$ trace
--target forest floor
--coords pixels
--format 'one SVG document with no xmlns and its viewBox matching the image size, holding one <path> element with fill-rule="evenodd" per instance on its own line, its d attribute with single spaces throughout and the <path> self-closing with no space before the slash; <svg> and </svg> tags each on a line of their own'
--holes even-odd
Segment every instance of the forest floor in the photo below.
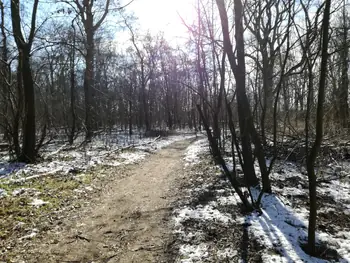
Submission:
<svg viewBox="0 0 350 263">
<path fill-rule="evenodd" d="M 206 138 L 188 134 L 138 143 L 135 147 L 125 147 L 123 151 L 101 148 L 91 148 L 80 151 L 58 151 L 45 157 L 43 162 L 30 166 L 7 167 L 4 162 L 3 179 L 0 173 L 0 263 L 7 262 L 25 263 L 38 262 L 104 263 L 159 262 L 191 263 L 198 262 L 250 262 L 318 262 L 350 262 L 350 185 L 348 173 L 350 166 L 349 162 L 338 162 L 317 169 L 322 176 L 318 184 L 319 211 L 317 239 L 326 246 L 320 248 L 323 259 L 309 257 L 299 245 L 305 241 L 307 230 L 308 202 L 307 181 L 303 167 L 294 162 L 277 162 L 271 177 L 274 194 L 263 196 L 261 213 L 245 213 L 240 204 L 239 198 L 223 175 L 220 168 L 211 161 Z M 260 190 L 251 188 L 255 199 Z M 227 162 L 232 164 L 232 157 L 227 157 Z M 239 164 L 235 169 L 241 174 Z"/>
<path fill-rule="evenodd" d="M 0 202 L 0 262 L 168 262 L 167 246 L 172 236 L 171 229 L 169 225 L 173 202 L 178 196 L 179 181 L 184 180 L 185 174 L 183 157 L 186 149 L 196 136 L 189 134 L 178 136 L 173 136 L 153 143 L 152 147 L 148 144 L 124 150 L 124 158 L 116 158 L 110 161 L 120 161 L 116 166 L 97 165 L 84 171 L 76 171 L 73 166 L 68 172 L 56 174 L 59 169 L 52 169 L 52 165 L 40 164 L 28 168 L 22 167 L 18 169 L 29 169 L 32 173 L 17 172 L 0 180 L 0 188 L 3 192 Z M 48 172 L 38 175 L 32 171 L 44 170 L 45 165 L 51 168 L 55 173 Z"/>
<path fill-rule="evenodd" d="M 289 161 L 283 158 L 278 159 L 270 176 L 274 194 L 264 194 L 262 199 L 261 210 L 250 213 L 245 213 L 238 196 L 233 190 L 228 181 L 223 175 L 220 168 L 210 161 L 209 154 L 206 146 L 207 142 L 200 140 L 190 146 L 189 153 L 192 147 L 197 157 L 195 161 L 190 161 L 187 170 L 189 180 L 184 183 L 182 187 L 183 195 L 187 197 L 179 200 L 173 212 L 175 227 L 176 241 L 172 248 L 177 252 L 177 262 L 187 263 L 194 262 L 237 262 L 241 263 L 262 262 L 301 263 L 305 262 L 316 263 L 338 262 L 350 263 L 350 163 L 346 160 L 328 158 L 317 166 L 317 195 L 318 199 L 317 240 L 318 252 L 321 258 L 312 257 L 305 252 L 303 247 L 307 239 L 308 213 L 308 182 L 305 168 L 301 163 Z M 236 170 L 239 178 L 244 174 L 235 155 Z M 261 191 L 256 188 L 250 188 L 255 201 Z M 226 156 L 227 165 L 232 169 L 232 156 Z M 258 164 L 255 163 L 256 173 L 260 175 Z"/>
<path fill-rule="evenodd" d="M 191 141 L 187 140 L 177 142 L 153 155 L 141 164 L 126 170 L 124 174 L 115 177 L 105 187 L 99 196 L 92 200 L 88 207 L 65 218 L 57 229 L 33 241 L 22 256 L 25 262 L 162 262 L 167 262 L 165 251 L 171 234 L 170 229 L 167 225 L 167 219 L 172 209 L 171 205 L 177 195 L 178 180 L 183 179 L 184 171 L 182 163 L 183 153 Z"/>
</svg>

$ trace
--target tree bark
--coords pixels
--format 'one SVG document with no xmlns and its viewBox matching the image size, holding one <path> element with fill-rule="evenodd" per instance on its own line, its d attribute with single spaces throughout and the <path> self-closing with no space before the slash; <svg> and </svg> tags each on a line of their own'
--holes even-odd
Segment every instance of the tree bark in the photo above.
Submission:
<svg viewBox="0 0 350 263">
<path fill-rule="evenodd" d="M 348 35 L 348 30 L 346 18 L 345 6 L 343 8 L 342 20 L 343 18 L 343 26 L 342 39 L 340 55 L 341 63 L 342 67 L 341 72 L 341 84 L 339 88 L 338 98 L 339 104 L 339 116 L 341 124 L 343 128 L 348 128 L 349 124 L 349 116 L 348 93 L 349 82 L 348 71 L 349 68 L 348 63 L 349 58 Z M 344 4 L 345 5 L 345 1 Z"/>
<path fill-rule="evenodd" d="M 93 133 L 93 121 L 92 117 L 93 111 L 93 105 L 92 90 L 94 87 L 94 61 L 93 63 L 94 55 L 94 40 L 93 42 L 94 35 L 89 28 L 86 32 L 87 40 L 87 50 L 85 60 L 86 66 L 84 76 L 84 82 L 83 87 L 84 85 L 85 101 L 85 125 L 86 133 L 85 137 L 86 141 L 91 141 Z"/>
<path fill-rule="evenodd" d="M 18 160 L 31 163 L 35 161 L 36 157 L 36 151 L 35 147 L 36 143 L 35 103 L 34 82 L 30 62 L 30 57 L 31 47 L 34 39 L 36 18 L 37 9 L 39 0 L 34 1 L 30 33 L 27 42 L 24 38 L 21 30 L 20 5 L 19 0 L 11 0 L 11 14 L 13 34 L 15 39 L 16 45 L 19 52 L 19 67 L 22 83 L 23 81 L 24 109 L 23 134 L 22 150 Z"/>
<path fill-rule="evenodd" d="M 76 101 L 75 94 L 75 69 L 74 67 L 75 63 L 75 59 L 74 52 L 75 54 L 74 48 L 72 48 L 72 52 L 71 56 L 72 56 L 71 60 L 70 71 L 70 108 L 71 120 L 71 124 L 69 136 L 69 144 L 71 145 L 73 144 L 76 128 L 76 121 L 75 102 Z"/>
<path fill-rule="evenodd" d="M 20 56 L 22 56 L 22 63 L 21 67 L 24 91 L 24 112 L 23 135 L 23 140 L 22 151 L 20 161 L 33 163 L 36 158 L 35 144 L 36 146 L 36 133 L 35 110 L 35 105 L 34 84 L 30 64 L 30 55 L 29 50 L 24 49 L 20 52 Z"/>
<path fill-rule="evenodd" d="M 307 170 L 309 182 L 309 188 L 310 210 L 309 218 L 308 239 L 308 248 L 311 255 L 316 255 L 316 232 L 317 206 L 316 183 L 316 176 L 314 166 L 321 144 L 323 135 L 324 103 L 325 98 L 326 80 L 327 72 L 328 50 L 328 33 L 330 17 L 330 12 L 331 0 L 326 0 L 325 3 L 324 16 L 322 24 L 322 51 L 320 71 L 320 77 L 318 95 L 317 111 L 316 122 L 316 136 L 315 141 L 312 147 L 309 155 L 307 159 Z"/>
</svg>

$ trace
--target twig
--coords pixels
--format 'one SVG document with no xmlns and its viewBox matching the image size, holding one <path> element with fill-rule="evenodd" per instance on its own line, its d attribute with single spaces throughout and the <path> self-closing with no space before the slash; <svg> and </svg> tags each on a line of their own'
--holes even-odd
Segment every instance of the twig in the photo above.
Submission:
<svg viewBox="0 0 350 263">
<path fill-rule="evenodd" d="M 90 242 L 90 239 L 87 238 L 83 236 L 79 235 L 75 235 L 74 238 L 83 240 L 89 242 Z"/>
</svg>

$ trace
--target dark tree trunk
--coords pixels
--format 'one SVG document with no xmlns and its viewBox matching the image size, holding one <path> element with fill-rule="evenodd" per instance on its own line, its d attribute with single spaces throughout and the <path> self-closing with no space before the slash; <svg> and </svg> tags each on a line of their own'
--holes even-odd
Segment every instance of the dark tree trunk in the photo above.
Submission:
<svg viewBox="0 0 350 263">
<path fill-rule="evenodd" d="M 307 161 L 307 170 L 309 181 L 310 214 L 309 217 L 308 240 L 308 248 L 310 254 L 316 256 L 316 232 L 317 206 L 316 183 L 316 176 L 314 166 L 321 144 L 323 135 L 323 122 L 325 93 L 326 83 L 327 68 L 328 54 L 328 33 L 330 17 L 330 12 L 331 0 L 326 0 L 325 5 L 324 16 L 322 26 L 322 46 L 321 69 L 319 85 L 318 96 L 317 112 L 316 121 L 316 136 L 315 141 L 308 156 Z"/>
<path fill-rule="evenodd" d="M 149 131 L 150 129 L 149 115 L 148 110 L 148 106 L 146 92 L 146 81 L 144 59 L 142 58 L 140 58 L 141 66 L 141 91 L 142 109 L 142 116 L 143 118 L 146 131 Z"/>
<path fill-rule="evenodd" d="M 34 0 L 30 32 L 27 42 L 24 38 L 21 30 L 20 5 L 19 0 L 11 0 L 11 13 L 13 34 L 15 39 L 16 45 L 19 52 L 19 67 L 18 67 L 22 84 L 18 86 L 19 88 L 23 87 L 24 118 L 23 123 L 23 141 L 21 154 L 18 159 L 24 162 L 35 162 L 37 152 L 35 147 L 36 143 L 35 110 L 34 79 L 33 79 L 30 62 L 30 57 L 31 47 L 34 39 L 35 31 L 36 16 L 39 0 Z M 18 103 L 21 103 L 20 99 Z"/>
<path fill-rule="evenodd" d="M 2 119 L 1 117 L 3 123 L 8 122 L 7 120 L 3 119 L 4 118 L 6 118 L 9 105 L 9 84 L 8 86 L 7 82 L 9 79 L 10 74 L 10 70 L 8 64 L 8 55 L 7 38 L 5 26 L 5 15 L 4 6 L 2 1 L 0 1 L 0 12 L 1 18 L 0 27 L 2 39 L 0 43 L 2 48 L 1 50 L 0 73 L 3 75 L 0 79 L 0 87 L 2 91 L 2 102 L 1 109 L 3 116 Z M 8 138 L 8 134 L 9 127 L 8 127 L 4 129 L 4 138 Z"/>
<path fill-rule="evenodd" d="M 73 144 L 76 128 L 76 121 L 75 102 L 75 78 L 74 59 L 74 55 L 73 55 L 71 68 L 70 77 L 70 107 L 71 119 L 71 124 L 69 136 L 69 144 L 71 145 Z"/>
<path fill-rule="evenodd" d="M 133 125 L 132 120 L 133 122 L 132 115 L 132 100 L 130 99 L 128 103 L 129 105 L 128 104 L 129 108 L 128 106 L 129 110 L 129 116 L 128 120 L 129 128 L 129 135 L 131 136 L 133 133 Z"/>
<path fill-rule="evenodd" d="M 341 83 L 339 89 L 339 116 L 341 124 L 344 128 L 348 128 L 349 124 L 349 116 L 348 93 L 349 82 L 348 71 L 349 68 L 348 63 L 349 56 L 348 37 L 348 31 L 346 19 L 345 6 L 344 7 L 342 16 L 343 20 L 342 44 L 340 54 L 342 68 L 341 73 Z"/>
<path fill-rule="evenodd" d="M 17 87 L 16 85 L 17 91 L 17 95 L 16 93 L 17 98 L 17 102 L 15 106 L 14 113 L 14 117 L 12 127 L 12 137 L 14 150 L 17 158 L 18 160 L 21 154 L 21 148 L 19 138 L 20 122 L 23 111 L 23 89 L 21 69 L 22 61 L 21 63 L 22 58 L 19 56 L 18 60 L 17 73 Z"/>
<path fill-rule="evenodd" d="M 32 73 L 30 65 L 30 51 L 27 49 L 25 49 L 19 52 L 22 57 L 22 63 L 21 67 L 23 83 L 24 93 L 24 111 L 23 134 L 23 139 L 22 152 L 20 157 L 20 161 L 27 162 L 31 163 L 35 161 L 36 157 L 36 152 L 35 148 L 36 142 L 36 134 L 35 111 L 35 106 L 34 83 Z"/>
<path fill-rule="evenodd" d="M 74 141 L 75 134 L 76 128 L 76 120 L 75 101 L 76 101 L 75 94 L 75 37 L 76 39 L 75 28 L 73 23 L 72 21 L 73 37 L 73 47 L 71 48 L 70 69 L 70 104 L 71 124 L 70 130 L 68 138 L 69 144 L 72 145 Z"/>
<path fill-rule="evenodd" d="M 268 63 L 268 58 L 264 58 L 263 69 L 263 105 L 261 115 L 261 125 L 260 123 L 261 129 L 261 135 L 263 144 L 266 145 L 266 126 L 271 123 L 273 112 L 273 89 L 272 85 L 273 85 L 272 79 L 273 71 L 269 62 Z"/>
<path fill-rule="evenodd" d="M 91 26 L 87 26 L 86 34 L 87 38 L 87 51 L 85 59 L 86 66 L 84 76 L 84 82 L 85 104 L 85 125 L 86 133 L 85 137 L 86 141 L 91 141 L 93 133 L 93 120 L 92 116 L 93 112 L 93 93 L 92 95 L 94 84 L 94 60 L 93 62 L 94 54 L 94 33 L 88 28 L 92 28 L 92 20 L 91 22 Z"/>
<path fill-rule="evenodd" d="M 107 15 L 109 10 L 110 0 L 105 0 L 105 6 L 101 13 L 102 15 L 94 25 L 94 15 L 97 10 L 93 11 L 94 1 L 90 0 L 73 0 L 77 8 L 77 13 L 80 17 L 83 24 L 86 36 L 86 40 L 85 47 L 86 50 L 85 59 L 84 88 L 85 98 L 85 132 L 86 130 L 85 140 L 90 142 L 93 135 L 93 120 L 95 115 L 94 110 L 95 110 L 93 98 L 94 94 L 94 58 L 95 46 L 94 37 L 95 33 L 99 28 L 105 19 Z"/>
</svg>

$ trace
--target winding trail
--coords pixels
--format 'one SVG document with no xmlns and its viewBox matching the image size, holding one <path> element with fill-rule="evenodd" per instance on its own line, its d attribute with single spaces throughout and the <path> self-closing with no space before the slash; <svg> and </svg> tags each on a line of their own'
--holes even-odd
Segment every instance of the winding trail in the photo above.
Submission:
<svg viewBox="0 0 350 263">
<path fill-rule="evenodd" d="M 169 218 L 172 202 L 176 200 L 178 183 L 185 178 L 183 155 L 186 148 L 190 145 L 191 140 L 177 142 L 149 157 L 141 164 L 129 170 L 127 176 L 111 181 L 108 187 L 94 203 L 93 207 L 81 215 L 65 220 L 66 227 L 62 231 L 44 239 L 25 262 L 40 262 L 102 263 L 157 262 L 167 262 L 166 250 L 171 233 L 169 226 Z"/>
</svg>

